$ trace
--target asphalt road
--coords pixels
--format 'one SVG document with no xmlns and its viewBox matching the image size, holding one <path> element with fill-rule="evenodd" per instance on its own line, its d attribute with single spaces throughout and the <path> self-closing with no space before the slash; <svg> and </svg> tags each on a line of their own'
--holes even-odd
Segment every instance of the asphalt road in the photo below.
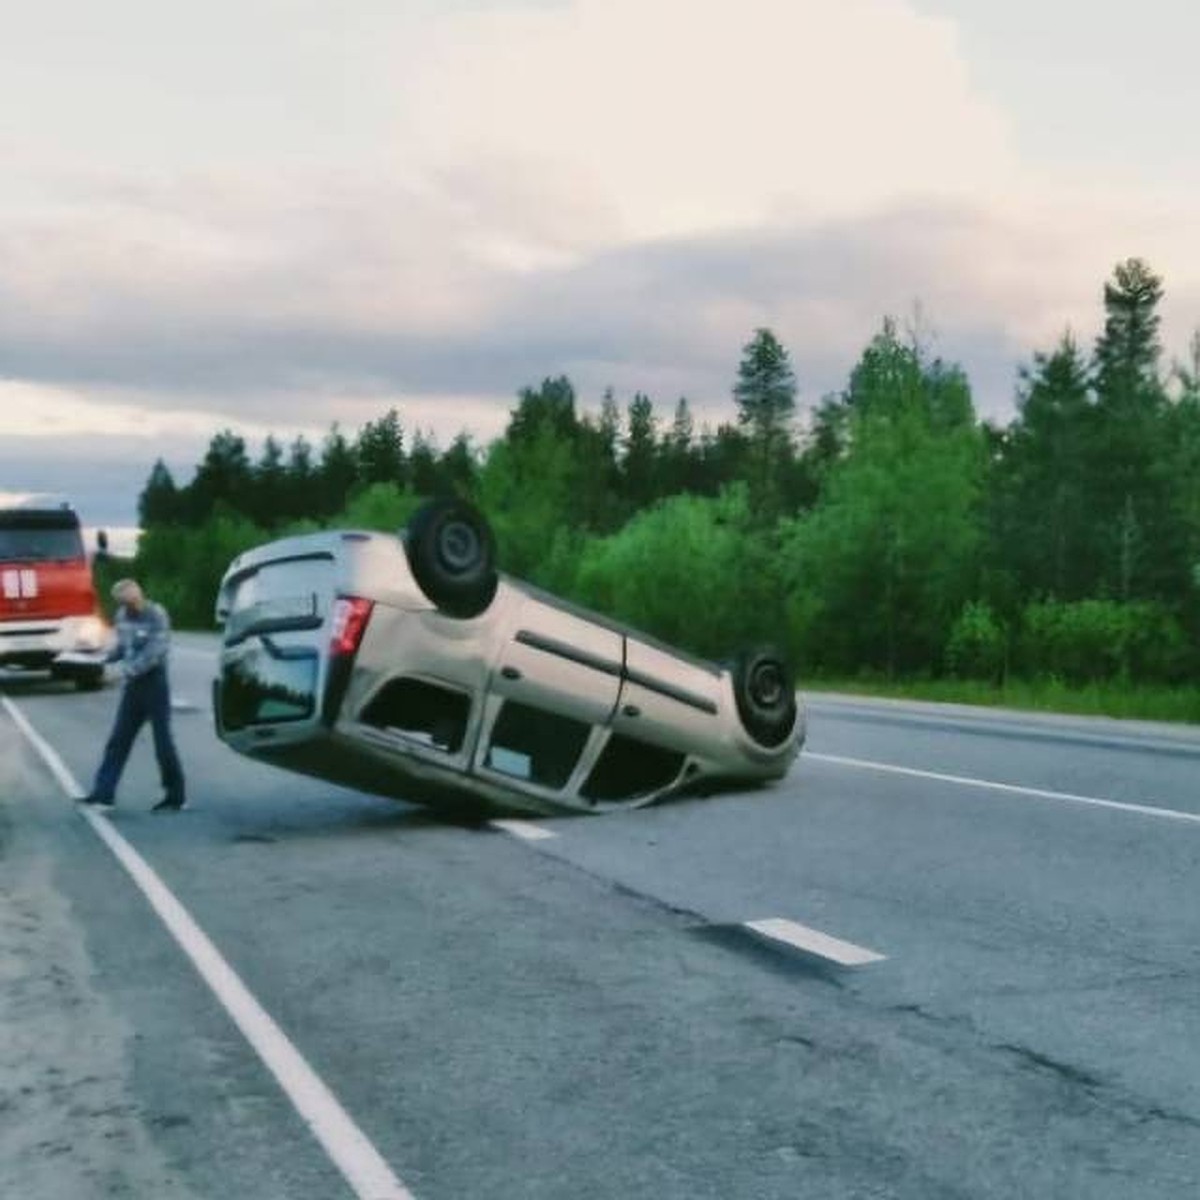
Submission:
<svg viewBox="0 0 1200 1200">
<path fill-rule="evenodd" d="M 683 1198 L 1169 1198 L 1200 1194 L 1200 730 L 811 696 L 809 747 L 783 785 L 615 816 L 538 821 L 535 830 L 444 824 L 418 809 L 324 786 L 239 759 L 214 739 L 206 698 L 216 640 L 181 636 L 175 654 L 176 731 L 195 807 L 173 817 L 148 813 L 159 793 L 147 731 L 134 753 L 111 823 L 178 899 L 404 1187 L 419 1200 Z M 24 1091 L 0 1074 L 0 1196 L 143 1195 L 194 1197 L 353 1197 L 353 1189 L 143 896 L 15 723 L 13 705 L 82 784 L 88 784 L 116 701 L 115 687 L 90 696 L 36 681 L 7 682 L 0 719 L 0 873 L 28 882 L 14 934 L 36 948 L 37 910 L 58 914 L 46 1000 L 9 1013 L 9 1052 L 30 1077 Z M 755 935 L 746 922 L 782 918 L 882 957 L 853 967 Z M 96 1110 L 79 1101 L 100 1074 L 116 1099 Z M 107 1064 L 75 1078 L 73 1055 Z M 28 1121 L 58 1122 L 40 1146 Z M 82 1170 L 85 1148 L 104 1160 Z"/>
</svg>

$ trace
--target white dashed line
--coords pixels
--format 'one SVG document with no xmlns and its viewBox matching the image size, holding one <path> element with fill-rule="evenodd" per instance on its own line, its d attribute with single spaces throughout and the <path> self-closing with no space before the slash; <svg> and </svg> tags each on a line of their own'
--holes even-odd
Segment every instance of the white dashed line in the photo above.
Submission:
<svg viewBox="0 0 1200 1200">
<path fill-rule="evenodd" d="M 148 902 L 273 1076 L 359 1200 L 414 1200 L 410 1193 L 284 1033 L 254 997 L 192 917 L 144 859 L 100 812 L 82 807 L 81 814 L 129 874 Z M 64 762 L 8 697 L 0 697 L 2 704 L 68 795 L 78 799 L 84 792 Z"/>
<path fill-rule="evenodd" d="M 1109 809 L 1158 818 L 1200 824 L 1200 814 L 1154 806 L 1115 801 L 1056 791 L 1003 783 L 975 778 L 927 771 L 871 761 L 804 751 L 804 758 L 843 766 L 901 775 L 1014 794 Z"/>
<path fill-rule="evenodd" d="M 555 838 L 557 834 L 538 825 L 527 821 L 510 819 L 494 819 L 489 822 L 489 826 L 527 841 L 537 841 Z"/>
<path fill-rule="evenodd" d="M 886 956 L 783 918 L 768 918 L 744 923 L 745 927 L 769 940 L 785 944 L 844 966 L 858 966 L 885 960 Z"/>
</svg>

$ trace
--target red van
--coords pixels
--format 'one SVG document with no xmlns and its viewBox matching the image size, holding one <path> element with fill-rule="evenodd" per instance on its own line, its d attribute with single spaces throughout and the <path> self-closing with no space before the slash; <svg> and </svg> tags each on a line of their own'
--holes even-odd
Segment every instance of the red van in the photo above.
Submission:
<svg viewBox="0 0 1200 1200">
<path fill-rule="evenodd" d="M 95 689 L 104 684 L 104 657 L 113 635 L 101 616 L 77 514 L 66 504 L 56 507 L 0 507 L 0 668 L 48 669 L 54 677 L 73 680 L 80 689 Z"/>
</svg>

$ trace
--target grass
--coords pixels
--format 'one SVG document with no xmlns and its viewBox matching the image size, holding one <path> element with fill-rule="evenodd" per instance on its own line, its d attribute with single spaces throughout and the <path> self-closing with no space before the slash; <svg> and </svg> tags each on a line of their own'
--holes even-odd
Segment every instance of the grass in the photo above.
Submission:
<svg viewBox="0 0 1200 1200">
<path fill-rule="evenodd" d="M 1071 685 L 1057 679 L 1011 680 L 1001 685 L 965 680 L 889 680 L 881 678 L 821 679 L 801 682 L 801 691 L 837 691 L 855 694 L 1073 714 L 1200 724 L 1200 686 L 1131 685 L 1117 682 Z"/>
</svg>

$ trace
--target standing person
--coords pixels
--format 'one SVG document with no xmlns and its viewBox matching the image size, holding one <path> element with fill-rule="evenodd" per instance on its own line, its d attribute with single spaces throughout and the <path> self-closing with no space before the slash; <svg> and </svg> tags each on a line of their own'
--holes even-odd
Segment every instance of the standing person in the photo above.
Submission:
<svg viewBox="0 0 1200 1200">
<path fill-rule="evenodd" d="M 117 644 L 108 661 L 122 661 L 124 682 L 115 722 L 91 791 L 82 803 L 111 808 L 115 803 L 115 791 L 136 736 L 147 719 L 151 722 L 155 750 L 165 794 L 153 812 L 178 811 L 186 805 L 183 773 L 170 729 L 170 698 L 167 666 L 170 632 L 169 618 L 164 607 L 147 599 L 137 581 L 124 578 L 113 585 L 112 595 L 119 605 L 115 618 Z"/>
</svg>

